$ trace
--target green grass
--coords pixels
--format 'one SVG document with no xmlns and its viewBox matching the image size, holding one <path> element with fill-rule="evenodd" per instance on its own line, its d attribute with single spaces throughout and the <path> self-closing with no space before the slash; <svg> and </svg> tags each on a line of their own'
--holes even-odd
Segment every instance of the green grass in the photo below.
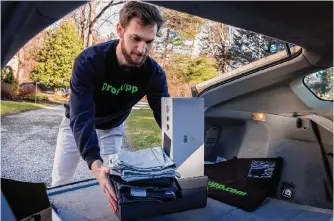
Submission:
<svg viewBox="0 0 334 221">
<path fill-rule="evenodd" d="M 32 103 L 26 102 L 5 101 L 4 101 L 1 101 L 1 116 L 5 116 L 4 115 L 16 113 L 23 112 L 23 111 L 37 109 L 45 107 L 46 105 Z"/>
<path fill-rule="evenodd" d="M 143 108 L 138 110 L 134 110 L 130 115 L 126 121 L 126 133 L 130 143 L 132 147 L 138 150 L 155 146 L 161 146 L 161 131 L 158 125 L 155 120 L 151 109 L 147 108 Z"/>
<path fill-rule="evenodd" d="M 52 102 L 58 104 L 64 104 L 68 103 L 68 98 L 60 97 L 62 96 L 49 95 L 48 97 L 50 102 Z"/>
</svg>

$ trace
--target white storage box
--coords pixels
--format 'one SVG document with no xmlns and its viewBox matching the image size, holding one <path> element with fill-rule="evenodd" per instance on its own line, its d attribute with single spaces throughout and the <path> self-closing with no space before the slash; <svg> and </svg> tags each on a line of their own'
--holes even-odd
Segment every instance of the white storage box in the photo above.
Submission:
<svg viewBox="0 0 334 221">
<path fill-rule="evenodd" d="M 204 176 L 204 99 L 200 98 L 162 98 L 162 129 L 163 147 L 168 155 L 175 163 L 177 167 L 177 171 L 181 174 L 182 178 Z"/>
</svg>

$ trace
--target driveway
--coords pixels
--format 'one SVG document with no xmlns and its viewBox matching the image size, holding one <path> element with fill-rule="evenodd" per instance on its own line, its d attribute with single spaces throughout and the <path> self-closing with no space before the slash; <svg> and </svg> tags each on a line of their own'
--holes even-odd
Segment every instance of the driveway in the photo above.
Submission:
<svg viewBox="0 0 334 221">
<path fill-rule="evenodd" d="M 58 128 L 65 110 L 62 105 L 55 107 L 35 110 L 13 115 L 6 116 L 1 118 L 1 177 L 6 178 L 23 181 L 34 182 L 45 182 L 49 188 L 51 184 L 51 175 L 52 167 L 55 151 Z M 83 180 L 92 178 L 92 177 L 86 163 L 81 159 L 75 174 L 75 181 Z M 129 148 L 129 145 L 125 137 L 123 144 L 123 148 Z M 141 107 L 144 105 L 140 104 L 135 107 Z"/>
</svg>

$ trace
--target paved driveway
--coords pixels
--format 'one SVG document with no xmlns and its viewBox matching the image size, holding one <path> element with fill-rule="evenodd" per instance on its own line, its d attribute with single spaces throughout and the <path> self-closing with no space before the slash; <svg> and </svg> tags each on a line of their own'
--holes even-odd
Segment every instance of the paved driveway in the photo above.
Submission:
<svg viewBox="0 0 334 221">
<path fill-rule="evenodd" d="M 35 110 L 13 115 L 6 116 L 1 118 L 1 177 L 23 181 L 36 182 L 45 182 L 49 187 L 51 183 L 51 174 L 56 144 L 58 129 L 59 125 L 64 114 L 64 109 L 62 105 L 51 108 Z M 75 176 L 75 181 L 92 178 L 92 177 L 86 163 L 81 158 Z M 130 148 L 125 138 L 123 148 Z M 134 107 L 141 107 L 144 105 L 141 104 Z"/>
</svg>

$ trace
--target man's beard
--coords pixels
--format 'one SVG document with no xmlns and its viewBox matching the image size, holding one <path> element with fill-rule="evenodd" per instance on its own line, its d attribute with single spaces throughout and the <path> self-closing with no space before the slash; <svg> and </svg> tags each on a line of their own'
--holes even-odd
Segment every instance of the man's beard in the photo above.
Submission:
<svg viewBox="0 0 334 221">
<path fill-rule="evenodd" d="M 125 59 L 129 64 L 130 66 L 137 67 L 141 66 L 145 61 L 147 57 L 147 55 L 144 56 L 141 63 L 134 62 L 131 57 L 130 53 L 127 52 L 124 44 L 124 41 L 121 41 L 121 51 Z"/>
</svg>

